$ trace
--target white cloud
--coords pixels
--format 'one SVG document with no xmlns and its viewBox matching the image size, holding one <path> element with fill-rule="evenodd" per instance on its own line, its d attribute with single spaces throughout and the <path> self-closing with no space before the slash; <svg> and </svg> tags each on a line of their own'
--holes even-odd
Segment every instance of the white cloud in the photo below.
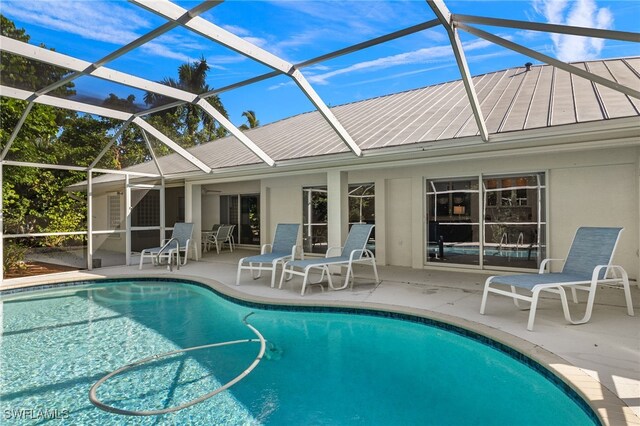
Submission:
<svg viewBox="0 0 640 426">
<path fill-rule="evenodd" d="M 2 14 L 11 18 L 52 30 L 68 33 L 86 39 L 112 44 L 117 47 L 125 45 L 151 30 L 158 23 L 152 23 L 145 18 L 141 9 L 118 2 L 65 0 L 47 1 L 24 1 L 2 0 Z M 209 49 L 200 37 L 181 35 L 169 32 L 143 45 L 138 49 L 148 55 L 188 62 L 199 59 Z M 214 64 L 237 62 L 239 60 L 232 55 L 228 58 L 215 57 L 210 66 L 214 68 L 222 68 Z"/>
<path fill-rule="evenodd" d="M 348 67 L 308 77 L 309 82 L 320 84 L 328 84 L 328 80 L 336 76 L 356 72 L 370 72 L 397 66 L 408 65 L 419 63 L 431 63 L 443 60 L 453 60 L 452 50 L 450 44 L 425 48 L 412 51 L 357 63 Z M 488 47 L 493 44 L 483 39 L 463 44 L 464 51 L 470 51 Z"/>
<path fill-rule="evenodd" d="M 598 7 L 595 0 L 579 0 L 571 2 L 564 0 L 533 0 L 534 10 L 543 16 L 549 23 L 591 28 L 608 29 L 613 28 L 613 16 L 610 10 L 604 7 Z M 558 59 L 569 62 L 595 59 L 599 57 L 604 45 L 604 40 L 593 38 L 553 33 L 551 37 L 554 47 L 554 53 Z"/>
</svg>

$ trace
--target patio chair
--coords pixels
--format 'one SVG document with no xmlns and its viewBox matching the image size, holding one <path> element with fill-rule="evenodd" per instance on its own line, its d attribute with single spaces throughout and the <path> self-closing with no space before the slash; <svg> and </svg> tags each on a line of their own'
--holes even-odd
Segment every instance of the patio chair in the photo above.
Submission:
<svg viewBox="0 0 640 426">
<path fill-rule="evenodd" d="M 278 264 L 287 262 L 286 261 L 295 259 L 296 246 L 300 224 L 278 224 L 276 228 L 273 243 L 262 245 L 261 254 L 240 259 L 238 265 L 236 285 L 239 285 L 241 272 L 244 268 L 250 270 L 254 280 L 260 278 L 262 270 L 266 270 L 271 271 L 272 275 L 271 280 L 271 289 L 275 286 L 276 269 Z M 258 271 L 258 275 L 254 275 L 254 271 Z"/>
<path fill-rule="evenodd" d="M 232 233 L 235 225 L 221 225 L 215 233 L 208 233 L 206 242 L 205 243 L 205 247 L 208 249 L 211 245 L 215 245 L 218 255 L 225 242 L 229 244 L 230 251 L 233 252 L 234 246 L 233 241 L 233 237 Z"/>
<path fill-rule="evenodd" d="M 354 224 L 351 228 L 346 241 L 344 247 L 331 247 L 327 250 L 325 258 L 317 258 L 298 260 L 293 260 L 285 263 L 280 280 L 279 288 L 281 288 L 286 274 L 291 274 L 303 276 L 303 282 L 301 292 L 303 296 L 309 280 L 309 272 L 313 269 L 320 269 L 322 273 L 318 282 L 309 282 L 311 284 L 320 284 L 325 274 L 327 275 L 328 284 L 331 289 L 336 290 L 340 290 L 346 288 L 351 281 L 351 289 L 353 286 L 353 264 L 358 263 L 372 264 L 376 283 L 379 282 L 375 258 L 372 252 L 366 248 L 367 243 L 374 225 L 368 224 Z M 347 271 L 343 287 L 334 288 L 329 268 L 332 265 L 340 265 L 347 266 Z M 340 256 L 330 256 L 331 251 L 341 249 Z"/>
<path fill-rule="evenodd" d="M 546 259 L 542 261 L 538 274 L 524 274 L 500 276 L 491 276 L 486 280 L 481 304 L 480 313 L 484 315 L 488 293 L 492 293 L 507 296 L 513 298 L 515 305 L 519 308 L 519 300 L 530 302 L 530 310 L 527 328 L 530 332 L 533 328 L 540 292 L 545 291 L 559 294 L 565 319 L 572 324 L 582 324 L 589 321 L 592 313 L 597 284 L 622 284 L 625 295 L 628 315 L 634 316 L 627 272 L 620 266 L 610 264 L 623 228 L 581 227 L 577 231 L 561 272 L 551 273 L 545 271 L 550 262 L 565 259 Z M 582 319 L 575 321 L 571 318 L 566 295 L 565 288 L 571 288 L 573 302 L 578 303 L 576 290 L 588 291 L 588 296 L 585 314 Z M 494 287 L 497 285 L 509 286 L 511 291 Z M 532 294 L 518 294 L 517 289 L 524 290 Z"/>
<path fill-rule="evenodd" d="M 154 265 L 162 264 L 162 259 L 166 260 L 167 268 L 171 270 L 173 258 L 175 257 L 177 267 L 180 268 L 180 252 L 185 252 L 183 266 L 187 264 L 189 250 L 194 250 L 195 254 L 195 258 L 197 261 L 197 247 L 193 245 L 192 236 L 194 223 L 175 223 L 172 233 L 171 238 L 162 241 L 162 246 L 144 249 L 140 255 L 140 260 L 139 269 L 141 269 L 145 258 L 150 257 Z"/>
<path fill-rule="evenodd" d="M 201 231 L 201 237 L 202 253 L 207 252 L 210 248 L 210 247 L 212 240 L 211 236 L 216 234 L 219 229 L 224 224 L 213 224 L 211 230 L 203 231 Z"/>
</svg>

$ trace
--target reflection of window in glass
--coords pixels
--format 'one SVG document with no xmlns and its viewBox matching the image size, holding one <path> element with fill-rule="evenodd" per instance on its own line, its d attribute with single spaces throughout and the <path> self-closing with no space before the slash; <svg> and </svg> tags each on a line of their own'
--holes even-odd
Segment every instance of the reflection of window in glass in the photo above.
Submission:
<svg viewBox="0 0 640 426">
<path fill-rule="evenodd" d="M 375 186 L 372 182 L 365 184 L 353 184 L 349 185 L 349 225 L 358 223 L 375 224 Z M 369 242 L 366 247 L 375 254 L 375 227 L 371 233 Z"/>
<path fill-rule="evenodd" d="M 349 224 L 360 223 L 375 224 L 375 187 L 373 183 L 368 184 L 363 184 L 349 185 Z"/>
<path fill-rule="evenodd" d="M 479 248 L 480 244 L 479 233 L 480 229 L 479 198 L 478 178 L 459 178 L 461 179 L 432 180 L 427 182 L 427 261 L 439 263 L 479 264 Z"/>
<path fill-rule="evenodd" d="M 220 196 L 220 221 L 222 224 L 235 225 L 233 232 L 234 239 L 237 243 L 251 245 L 260 245 L 260 233 L 259 224 L 260 220 L 259 207 L 259 194 L 236 194 L 234 195 L 224 195 Z"/>
<path fill-rule="evenodd" d="M 327 198 L 327 186 L 320 187 L 311 187 L 303 188 L 303 239 L 304 251 L 308 253 L 326 253 L 328 238 L 328 221 Z"/>
<path fill-rule="evenodd" d="M 544 173 L 534 173 L 530 174 L 489 177 L 484 177 L 483 182 L 486 200 L 494 193 L 501 200 L 500 204 L 491 204 L 487 202 L 484 211 L 485 222 L 484 231 L 484 265 L 529 268 L 537 268 L 540 262 L 545 256 L 545 243 L 546 223 L 544 213 L 546 208 L 544 194 L 545 186 Z"/>
</svg>

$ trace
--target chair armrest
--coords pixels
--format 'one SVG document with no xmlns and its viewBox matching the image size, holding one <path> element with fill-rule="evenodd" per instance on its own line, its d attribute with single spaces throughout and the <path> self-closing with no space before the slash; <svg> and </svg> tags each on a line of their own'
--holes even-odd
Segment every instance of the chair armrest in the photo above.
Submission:
<svg viewBox="0 0 640 426">
<path fill-rule="evenodd" d="M 351 263 L 353 261 L 357 253 L 359 253 L 359 255 L 361 258 L 366 249 L 356 249 L 352 251 L 351 252 L 349 258 Z"/>
<path fill-rule="evenodd" d="M 331 257 L 330 254 L 332 250 L 340 250 L 341 253 L 342 247 L 333 246 L 335 247 L 333 247 L 329 247 L 326 252 L 325 257 Z"/>
<path fill-rule="evenodd" d="M 264 244 L 261 249 L 261 254 L 266 254 L 268 249 L 269 254 L 271 252 L 272 248 L 272 244 Z"/>
<path fill-rule="evenodd" d="M 543 260 L 542 259 L 538 273 L 541 274 L 545 273 L 546 268 L 549 263 L 556 261 L 565 261 L 565 259 L 561 259 L 557 258 L 556 259 L 548 258 Z"/>
<path fill-rule="evenodd" d="M 295 258 L 298 247 L 297 245 L 293 245 L 292 247 L 291 256 L 291 260 L 295 260 Z"/>
</svg>

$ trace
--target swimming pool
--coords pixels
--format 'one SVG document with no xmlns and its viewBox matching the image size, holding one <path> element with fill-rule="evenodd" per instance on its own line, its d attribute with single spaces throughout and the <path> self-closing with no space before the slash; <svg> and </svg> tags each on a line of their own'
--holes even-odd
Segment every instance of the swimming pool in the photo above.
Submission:
<svg viewBox="0 0 640 426">
<path fill-rule="evenodd" d="M 548 374 L 539 374 L 544 368 L 498 344 L 490 345 L 481 337 L 452 326 L 415 317 L 342 309 L 283 308 L 235 303 L 203 287 L 186 282 L 146 280 L 103 282 L 9 295 L 2 298 L 3 325 L 0 349 L 0 393 L 4 420 L 13 420 L 20 415 L 38 424 L 38 415 L 56 415 L 75 424 L 218 424 L 331 425 L 527 424 L 582 425 L 599 423 L 591 410 L 575 393 Z M 101 411 L 88 401 L 88 389 L 104 375 L 124 365 L 150 355 L 204 344 L 256 337 L 241 321 L 250 311 L 255 313 L 248 319 L 269 341 L 265 358 L 242 382 L 208 400 L 178 412 L 155 417 L 125 417 Z M 118 407 L 137 410 L 173 406 L 215 389 L 244 370 L 258 354 L 258 343 L 248 343 L 193 352 L 151 363 L 105 382 L 98 393 L 102 400 Z"/>
</svg>

